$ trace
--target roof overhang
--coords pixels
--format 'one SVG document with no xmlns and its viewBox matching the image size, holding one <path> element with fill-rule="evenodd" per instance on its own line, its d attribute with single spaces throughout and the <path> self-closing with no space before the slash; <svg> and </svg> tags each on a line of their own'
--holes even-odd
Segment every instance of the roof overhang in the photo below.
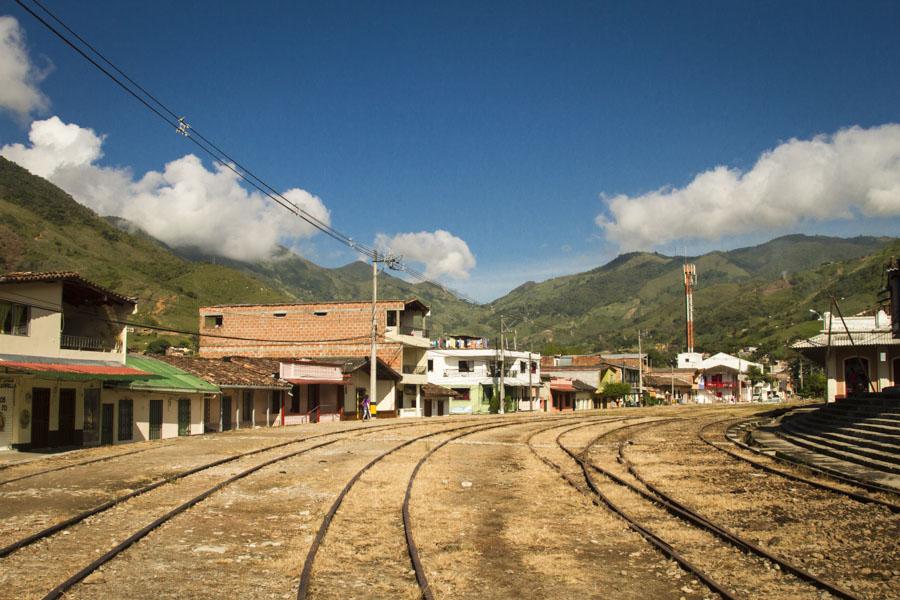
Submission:
<svg viewBox="0 0 900 600">
<path fill-rule="evenodd" d="M 155 375 L 117 363 L 105 363 L 98 361 L 73 361 L 60 359 L 55 361 L 35 360 L 30 357 L 22 357 L 18 360 L 0 359 L 0 368 L 10 371 L 53 378 L 68 379 L 124 380 L 128 381 L 140 378 L 149 378 Z"/>
</svg>

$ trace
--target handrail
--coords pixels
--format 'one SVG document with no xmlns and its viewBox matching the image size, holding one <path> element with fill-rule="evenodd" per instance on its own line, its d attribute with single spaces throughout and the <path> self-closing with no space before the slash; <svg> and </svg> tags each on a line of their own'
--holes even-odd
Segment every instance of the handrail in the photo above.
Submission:
<svg viewBox="0 0 900 600">
<path fill-rule="evenodd" d="M 316 406 L 308 411 L 305 415 L 307 418 L 307 422 L 310 423 L 314 422 L 319 423 L 319 416 L 320 406 Z M 316 420 L 312 421 L 311 413 L 316 412 Z"/>
</svg>

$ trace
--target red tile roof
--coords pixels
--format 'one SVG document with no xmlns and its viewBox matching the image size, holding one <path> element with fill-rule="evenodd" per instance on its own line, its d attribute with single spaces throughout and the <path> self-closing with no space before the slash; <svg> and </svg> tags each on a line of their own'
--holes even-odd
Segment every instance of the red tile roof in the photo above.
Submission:
<svg viewBox="0 0 900 600">
<path fill-rule="evenodd" d="M 148 377 L 149 373 L 124 366 L 113 366 L 89 364 L 54 363 L 15 361 L 0 360 L 0 367 L 36 372 L 44 372 L 89 375 L 106 376 L 123 376 Z"/>
</svg>

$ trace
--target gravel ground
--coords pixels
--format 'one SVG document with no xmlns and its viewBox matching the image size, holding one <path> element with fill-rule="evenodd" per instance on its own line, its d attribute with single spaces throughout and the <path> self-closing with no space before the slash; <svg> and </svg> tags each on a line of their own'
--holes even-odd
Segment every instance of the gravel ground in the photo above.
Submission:
<svg viewBox="0 0 900 600">
<path fill-rule="evenodd" d="M 818 491 L 820 499 L 794 482 L 762 485 L 758 472 L 702 444 L 695 433 L 704 422 L 771 409 L 770 407 L 671 407 L 656 409 L 622 409 L 562 416 L 521 415 L 379 421 L 374 426 L 401 425 L 397 429 L 364 431 L 359 423 L 324 424 L 196 437 L 149 446 L 144 451 L 0 486 L 0 545 L 161 477 L 226 456 L 320 433 L 340 434 L 268 451 L 209 469 L 136 498 L 0 560 L 0 598 L 38 598 L 76 570 L 170 508 L 248 467 L 338 437 L 340 441 L 278 462 L 228 486 L 161 526 L 75 587 L 67 598 L 293 598 L 311 540 L 341 489 L 369 460 L 419 435 L 434 434 L 385 457 L 357 480 L 338 511 L 315 560 L 310 596 L 314 598 L 416 598 L 420 595 L 406 548 L 401 513 L 404 491 L 417 460 L 463 425 L 505 425 L 456 439 L 434 453 L 421 469 L 413 487 L 410 517 L 422 560 L 436 598 L 705 598 L 713 594 L 627 527 L 624 521 L 566 482 L 533 453 L 553 461 L 575 479 L 581 469 L 554 444 L 559 433 L 565 444 L 578 449 L 604 432 L 651 418 L 681 418 L 676 424 L 629 428 L 624 436 L 637 438 L 627 454 L 647 477 L 711 518 L 828 574 L 833 573 L 865 597 L 897 597 L 897 520 L 893 515 Z M 691 528 L 617 491 L 638 517 L 685 552 L 715 569 L 729 570 L 741 597 L 817 597 L 806 587 L 791 588 L 783 576 L 744 556 L 734 556 Z M 126 447 L 80 451 L 0 470 L 0 482 L 16 474 L 123 452 Z M 591 458 L 624 474 L 614 458 L 619 436 L 611 435 L 597 444 Z"/>
</svg>

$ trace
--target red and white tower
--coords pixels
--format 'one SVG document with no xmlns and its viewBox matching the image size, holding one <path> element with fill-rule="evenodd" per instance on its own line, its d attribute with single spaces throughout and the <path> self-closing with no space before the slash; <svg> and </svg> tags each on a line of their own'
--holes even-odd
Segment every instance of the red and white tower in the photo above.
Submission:
<svg viewBox="0 0 900 600">
<path fill-rule="evenodd" d="M 687 353 L 694 353 L 694 334 L 693 311 L 693 288 L 696 284 L 696 266 L 691 263 L 685 263 L 683 268 L 685 292 L 686 328 Z"/>
</svg>

